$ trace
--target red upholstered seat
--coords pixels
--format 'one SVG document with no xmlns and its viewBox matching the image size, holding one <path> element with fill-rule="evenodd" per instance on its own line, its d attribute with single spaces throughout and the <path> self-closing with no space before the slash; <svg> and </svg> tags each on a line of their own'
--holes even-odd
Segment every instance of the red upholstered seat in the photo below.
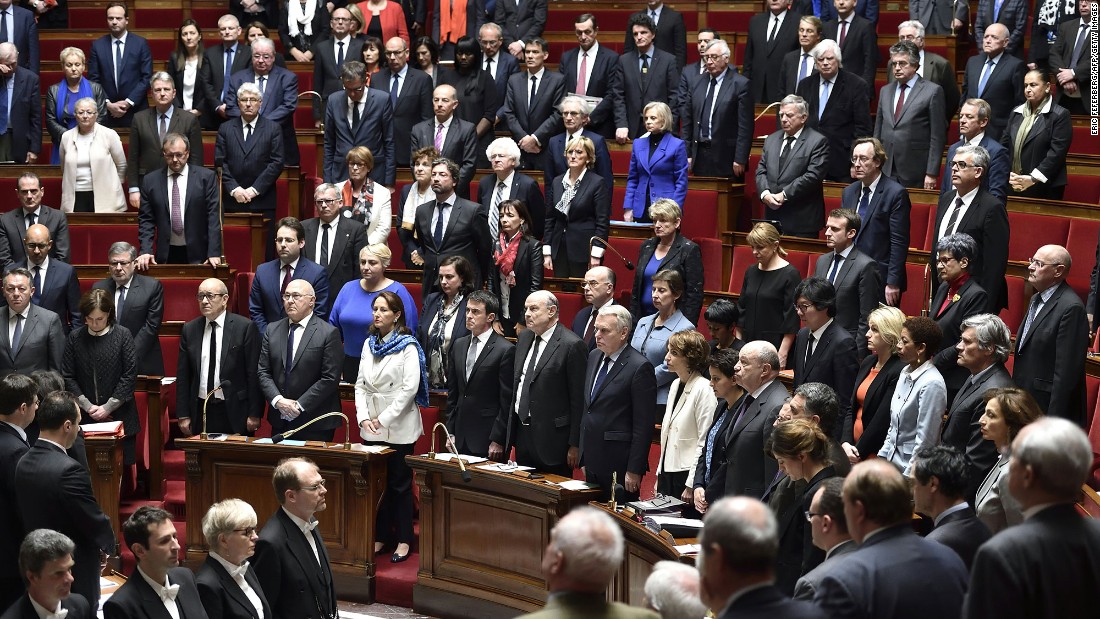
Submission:
<svg viewBox="0 0 1100 619">
<path fill-rule="evenodd" d="M 179 344 L 180 337 L 176 335 L 167 335 L 161 334 L 159 336 L 164 364 L 164 372 L 166 376 L 177 376 Z"/>
<path fill-rule="evenodd" d="M 721 290 L 722 258 L 722 244 L 720 240 L 715 238 L 698 237 L 693 239 L 700 247 L 704 269 L 704 278 L 703 285 L 705 290 Z"/>
<path fill-rule="evenodd" d="M 1065 201 L 1085 203 L 1094 205 L 1100 202 L 1100 180 L 1095 176 L 1091 176 L 1079 174 L 1069 174 L 1066 188 L 1064 196 Z"/>
<path fill-rule="evenodd" d="M 554 294 L 559 303 L 559 321 L 568 328 L 571 328 L 574 318 L 585 305 L 583 294 L 575 293 L 555 292 Z"/>
<path fill-rule="evenodd" d="M 617 174 L 625 175 L 629 174 L 629 169 L 632 151 L 628 149 L 611 149 L 609 154 L 611 159 L 613 173 Z"/>
<path fill-rule="evenodd" d="M 924 250 L 929 250 L 931 245 L 932 228 L 934 228 L 935 208 L 933 205 L 921 203 L 913 203 L 910 214 L 910 236 L 909 247 Z"/>
<path fill-rule="evenodd" d="M 697 190 L 689 189 L 685 204 L 681 206 L 684 214 L 681 225 L 681 232 L 689 238 L 704 237 L 716 238 L 722 231 L 718 229 L 718 192 L 709 190 Z"/>
<path fill-rule="evenodd" d="M 1009 212 L 1008 216 L 1010 235 L 1008 258 L 1014 261 L 1024 261 L 1029 260 L 1037 248 L 1048 244 L 1065 245 L 1068 239 L 1070 219 L 1053 215 L 1042 215 L 1038 214 Z"/>
<path fill-rule="evenodd" d="M 199 313 L 195 296 L 198 287 L 202 280 L 198 279 L 191 280 L 185 279 L 161 279 L 164 292 L 164 321 L 176 321 L 185 322 L 197 317 Z"/>
<path fill-rule="evenodd" d="M 1025 298 L 1025 282 L 1024 278 L 1010 276 L 1006 278 L 1007 286 L 1008 307 L 1000 312 L 999 316 L 1006 324 L 1012 333 L 1015 334 L 1017 330 L 1022 324 L 1026 312 L 1027 302 Z"/>
<path fill-rule="evenodd" d="M 733 249 L 733 258 L 731 268 L 730 279 L 728 287 L 729 292 L 738 294 L 741 292 L 745 271 L 752 265 L 756 263 L 756 259 L 752 254 L 752 249 L 747 245 L 735 245 Z"/>
<path fill-rule="evenodd" d="M 249 295 L 254 276 L 254 272 L 238 272 L 236 279 L 236 300 L 234 304 L 237 313 L 243 316 L 249 316 Z"/>
<path fill-rule="evenodd" d="M 105 264 L 109 247 L 114 243 L 120 241 L 127 241 L 136 247 L 139 245 L 136 225 L 97 225 L 93 226 L 70 226 L 71 264 Z"/>
<path fill-rule="evenodd" d="M 900 309 L 908 316 L 919 316 L 928 303 L 928 293 L 926 287 L 925 271 L 926 265 L 920 264 L 906 263 L 907 289 L 902 295 Z"/>
<path fill-rule="evenodd" d="M 1076 290 L 1088 290 L 1090 274 L 1090 266 L 1094 258 L 1100 232 L 1100 221 L 1085 219 L 1071 219 L 1069 223 L 1069 231 L 1065 247 L 1075 259 L 1076 266 L 1071 269 L 1068 278 L 1070 285 Z"/>
</svg>

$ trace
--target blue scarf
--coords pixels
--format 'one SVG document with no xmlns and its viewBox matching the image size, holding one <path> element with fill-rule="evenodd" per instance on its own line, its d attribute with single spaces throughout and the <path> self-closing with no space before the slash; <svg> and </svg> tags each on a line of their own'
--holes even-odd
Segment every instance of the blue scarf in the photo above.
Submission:
<svg viewBox="0 0 1100 619">
<path fill-rule="evenodd" d="M 64 79 L 59 83 L 55 105 L 55 117 L 58 123 L 62 125 L 67 129 L 71 129 L 77 126 L 74 110 L 75 102 L 86 97 L 93 97 L 91 84 L 87 78 L 81 77 L 78 90 L 75 94 L 70 92 L 67 83 Z M 51 164 L 60 164 L 60 146 L 55 144 L 51 154 Z"/>
<path fill-rule="evenodd" d="M 425 355 L 417 340 L 410 334 L 399 334 L 391 338 L 381 338 L 373 334 L 368 337 L 367 344 L 372 354 L 378 358 L 402 351 L 406 347 L 410 345 L 415 347 L 418 355 L 420 370 L 420 379 L 415 402 L 420 406 L 425 407 L 429 406 L 428 393 L 428 382 Z"/>
</svg>

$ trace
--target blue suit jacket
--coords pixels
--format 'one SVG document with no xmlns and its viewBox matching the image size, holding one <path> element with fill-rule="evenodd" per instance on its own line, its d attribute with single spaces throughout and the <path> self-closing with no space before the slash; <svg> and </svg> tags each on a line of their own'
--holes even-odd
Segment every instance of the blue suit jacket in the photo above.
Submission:
<svg viewBox="0 0 1100 619">
<path fill-rule="evenodd" d="M 113 37 L 109 34 L 101 37 L 93 42 L 88 63 L 88 79 L 101 85 L 108 101 L 115 102 L 128 99 L 134 103 L 129 112 L 121 119 L 116 120 L 108 117 L 108 126 L 129 126 L 134 113 L 148 107 L 147 94 L 153 69 L 151 52 L 146 39 L 132 32 L 127 32 L 124 48 L 122 68 L 118 73 L 118 85 L 115 82 Z"/>
<path fill-rule="evenodd" d="M 28 153 L 38 153 L 42 146 L 42 105 L 38 75 L 20 65 L 14 75 L 14 82 L 9 107 L 10 112 L 11 146 L 12 160 L 17 163 L 24 163 Z"/>
<path fill-rule="evenodd" d="M 987 133 L 981 140 L 980 145 L 988 151 L 990 156 L 990 168 L 981 180 L 981 188 L 987 191 L 1003 204 L 1006 200 L 1008 185 L 1009 174 L 1011 167 L 1011 153 Z M 962 144 L 961 140 L 949 146 L 941 182 L 941 196 L 955 191 L 951 182 L 951 171 L 950 164 L 957 150 Z"/>
<path fill-rule="evenodd" d="M 517 61 L 507 50 L 502 48 L 496 59 L 499 64 L 496 69 L 496 75 L 494 82 L 498 96 L 498 101 L 502 103 L 507 93 L 509 77 L 521 69 Z M 484 69 L 484 57 L 482 63 L 482 69 Z"/>
<path fill-rule="evenodd" d="M 249 296 L 249 312 L 261 335 L 265 332 L 268 325 L 286 317 L 286 313 L 281 296 L 282 267 L 278 259 L 261 264 L 256 270 Z M 301 255 L 292 278 L 306 280 L 313 286 L 315 295 L 315 305 L 314 314 L 323 320 L 327 320 L 329 305 L 329 291 L 328 278 L 323 267 Z"/>
<path fill-rule="evenodd" d="M 75 270 L 72 266 L 51 257 L 49 261 L 45 280 L 41 290 L 37 291 L 40 298 L 32 303 L 38 306 L 56 313 L 61 321 L 63 330 L 67 335 L 73 325 L 81 325 L 81 314 L 79 310 L 79 301 L 81 292 Z M 12 268 L 31 268 L 25 259 L 14 264 Z"/>
<path fill-rule="evenodd" d="M 857 249 L 878 262 L 880 275 L 885 284 L 899 287 L 904 292 L 907 284 L 905 265 L 910 239 L 910 218 L 911 204 L 907 191 L 900 183 L 882 174 L 875 191 L 871 196 L 867 213 L 855 242 Z M 857 209 L 862 191 L 862 182 L 858 181 L 843 189 L 842 204 L 843 208 Z"/>
<path fill-rule="evenodd" d="M 348 101 L 346 93 L 342 91 L 332 94 L 327 101 L 324 128 L 324 181 L 330 183 L 336 183 L 349 178 L 345 158 L 348 151 L 359 145 L 368 147 L 374 157 L 374 165 L 369 176 L 374 181 L 388 187 L 395 186 L 396 170 L 393 112 L 388 95 L 379 89 L 367 89 L 364 94 L 365 103 L 358 130 L 353 132 L 347 119 Z"/>
<path fill-rule="evenodd" d="M 294 130 L 293 119 L 298 97 L 298 79 L 296 74 L 282 67 L 274 66 L 268 75 L 259 116 L 281 125 L 283 136 L 284 162 L 286 166 L 298 166 L 300 161 L 298 145 Z M 243 83 L 255 81 L 255 73 L 251 68 L 232 74 L 226 96 L 226 114 L 230 117 L 240 117 L 240 112 L 237 102 L 237 90 Z"/>
<path fill-rule="evenodd" d="M 819 11 L 815 12 L 813 9 L 813 0 L 802 0 L 794 5 L 804 15 L 817 15 L 823 22 L 835 19 L 839 16 L 833 4 L 830 0 L 820 0 Z M 877 26 L 879 15 L 879 0 L 858 0 L 854 13 L 858 16 L 862 17 L 870 21 Z"/>
<path fill-rule="evenodd" d="M 550 138 L 546 151 L 544 175 L 545 193 L 549 195 L 548 182 L 549 181 L 567 172 L 568 168 L 565 157 L 566 133 L 561 133 Z M 602 136 L 585 128 L 581 134 L 592 140 L 594 144 L 596 155 L 596 163 L 593 171 L 599 175 L 605 180 L 608 196 L 613 195 L 613 189 L 614 179 L 609 151 L 606 142 Z"/>
<path fill-rule="evenodd" d="M 685 205 L 688 186 L 687 171 L 687 150 L 685 142 L 668 132 L 663 136 L 655 152 L 650 156 L 650 143 L 648 133 L 634 140 L 627 181 L 624 210 L 633 211 L 635 219 L 641 217 L 652 202 L 659 198 L 671 198 L 683 209 Z M 647 203 L 647 186 L 649 199 Z"/>
<path fill-rule="evenodd" d="M 258 115 L 251 139 L 245 143 L 242 120 L 238 116 L 220 125 L 215 145 L 215 165 L 222 168 L 223 205 L 228 206 L 238 204 L 229 194 L 239 187 L 255 189 L 260 194 L 241 209 L 256 212 L 274 212 L 276 208 L 276 182 L 283 169 L 285 162 L 282 132 L 278 124 Z"/>
<path fill-rule="evenodd" d="M 18 50 L 19 58 L 19 66 L 39 74 L 40 70 L 39 35 L 34 13 L 30 10 L 19 6 L 10 6 L 9 10 L 13 11 L 12 20 L 14 29 L 11 35 L 11 40 Z"/>
</svg>

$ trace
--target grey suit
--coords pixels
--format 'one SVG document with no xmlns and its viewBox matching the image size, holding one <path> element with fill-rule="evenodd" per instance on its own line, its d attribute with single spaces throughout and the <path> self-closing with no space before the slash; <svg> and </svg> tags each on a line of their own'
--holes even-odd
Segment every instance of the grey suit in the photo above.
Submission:
<svg viewBox="0 0 1100 619">
<path fill-rule="evenodd" d="M 18 349 L 13 352 L 8 328 L 11 318 L 11 311 L 9 307 L 0 308 L 0 378 L 16 372 L 28 375 L 35 371 L 42 370 L 60 371 L 66 341 L 60 319 L 54 312 L 30 304 L 23 327 Z"/>
<path fill-rule="evenodd" d="M 985 410 L 984 394 L 991 389 L 1015 386 L 1005 366 L 997 363 L 973 382 L 969 377 L 955 397 L 945 416 L 940 435 L 940 443 L 954 447 L 965 455 L 968 471 L 968 481 L 967 499 L 973 502 L 981 482 L 996 463 L 998 454 L 992 441 L 985 440 L 981 433 L 979 421 Z"/>
<path fill-rule="evenodd" d="M 796 584 L 792 598 L 794 599 L 812 601 L 817 589 L 824 578 L 831 574 L 838 564 L 836 560 L 857 550 L 859 547 L 853 540 L 849 539 L 837 545 L 827 556 L 826 560 L 813 569 L 800 577 Z"/>
<path fill-rule="evenodd" d="M 365 225 L 351 218 L 338 216 L 333 223 L 335 228 L 330 231 L 330 235 L 334 235 L 327 263 L 323 266 L 328 277 L 330 295 L 334 300 L 345 283 L 360 278 L 359 261 L 360 250 L 367 245 L 367 233 Z M 319 218 L 311 218 L 302 222 L 306 234 L 303 255 L 316 262 L 319 260 L 318 248 L 319 242 L 323 236 L 322 223 Z"/>
<path fill-rule="evenodd" d="M 775 211 L 766 208 L 766 212 L 781 222 L 784 234 L 816 238 L 821 228 L 821 219 L 825 208 L 822 183 L 828 164 L 829 141 L 820 133 L 808 127 L 803 127 L 798 137 L 789 142 L 788 135 L 782 131 L 774 132 L 764 140 L 763 155 L 755 172 L 757 191 L 762 194 L 765 190 L 775 194 L 782 192 L 786 201 Z M 786 157 L 781 157 L 787 141 L 791 144 Z"/>
<path fill-rule="evenodd" d="M 22 207 L 0 214 L 0 270 L 7 271 L 12 265 L 26 260 L 26 251 L 23 243 L 27 227 L 26 213 Z M 70 246 L 69 231 L 66 215 L 61 211 L 45 205 L 40 205 L 35 223 L 45 225 L 49 231 L 53 244 L 49 254 L 50 258 L 62 262 L 70 263 Z"/>
<path fill-rule="evenodd" d="M 765 388 L 758 398 L 746 406 L 743 414 L 738 417 L 738 410 L 731 411 L 731 420 L 722 446 L 722 463 L 712 475 L 712 483 L 724 482 L 724 496 L 749 496 L 755 498 L 762 497 L 766 489 L 776 475 L 778 468 L 775 460 L 764 454 L 764 445 L 771 431 L 772 425 L 789 392 L 777 378 Z M 716 452 L 720 446 L 715 445 Z"/>
<path fill-rule="evenodd" d="M 948 125 L 960 107 L 960 96 L 958 80 L 953 66 L 947 59 L 940 55 L 926 50 L 922 50 L 922 69 L 921 74 L 924 79 L 933 83 L 940 85 L 944 92 L 945 104 L 945 118 Z M 887 84 L 895 82 L 892 72 L 888 71 Z"/>
<path fill-rule="evenodd" d="M 857 342 L 857 350 L 861 350 L 861 357 L 865 355 L 866 347 L 858 345 L 867 331 L 868 316 L 879 304 L 885 301 L 884 286 L 875 260 L 853 247 L 839 267 L 833 281 L 836 290 L 837 310 L 835 318 L 836 322 L 850 333 Z M 817 260 L 813 275 L 827 279 L 833 262 L 833 253 L 822 254 Z"/>
<path fill-rule="evenodd" d="M 279 410 L 272 405 L 269 409 L 269 418 L 274 434 L 295 429 L 323 414 L 341 410 L 338 389 L 344 355 L 339 331 L 319 316 L 313 315 L 309 320 L 304 331 L 296 330 L 296 350 L 288 372 L 287 348 L 290 319 L 284 318 L 269 325 L 263 337 L 258 368 L 260 388 L 266 401 L 270 404 L 277 397 L 297 400 L 301 410 L 299 416 L 289 421 L 282 418 Z M 311 426 L 295 436 L 300 439 L 326 437 L 322 440 L 331 440 L 335 428 L 341 424 L 339 417 L 332 417 Z"/>
<path fill-rule="evenodd" d="M 1017 337 L 1014 360 L 1013 377 L 1017 385 L 1032 394 L 1041 408 L 1048 414 L 1068 418 L 1084 428 L 1087 417 L 1084 366 L 1087 352 L 1088 326 L 1084 307 L 1079 297 L 1067 283 L 1063 282 L 1036 314 L 1027 333 L 1023 334 L 1023 324 Z"/>
<path fill-rule="evenodd" d="M 940 167 L 946 141 L 945 101 L 942 87 L 916 76 L 915 81 L 905 94 L 905 101 L 899 117 L 894 117 L 895 95 L 900 85 L 896 83 L 886 85 L 880 93 L 878 110 L 875 123 L 874 136 L 881 141 L 888 155 L 887 161 L 882 170 L 883 174 L 893 177 L 906 187 L 923 187 L 924 176 L 939 177 Z"/>
<path fill-rule="evenodd" d="M 925 27 L 926 35 L 944 35 L 953 33 L 952 20 L 957 19 L 965 25 L 970 23 L 969 16 L 969 4 L 965 2 L 959 2 L 951 0 L 912 0 L 909 4 L 909 19 L 921 22 Z"/>
<path fill-rule="evenodd" d="M 127 185 L 131 188 L 140 188 L 144 175 L 165 167 L 166 163 L 162 153 L 162 141 L 159 131 L 160 117 L 155 107 L 138 112 L 134 115 L 127 152 Z M 202 128 L 197 117 L 177 106 L 173 106 L 165 134 L 175 133 L 185 136 L 189 142 L 190 148 L 189 165 L 203 167 Z"/>
</svg>

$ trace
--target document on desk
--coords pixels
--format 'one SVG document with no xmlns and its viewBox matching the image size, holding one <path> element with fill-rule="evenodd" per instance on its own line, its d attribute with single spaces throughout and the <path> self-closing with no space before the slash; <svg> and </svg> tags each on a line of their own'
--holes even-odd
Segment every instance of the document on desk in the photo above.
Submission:
<svg viewBox="0 0 1100 619">
<path fill-rule="evenodd" d="M 481 465 L 476 468 L 492 472 L 511 473 L 514 471 L 525 471 L 534 470 L 534 467 L 526 466 L 512 465 L 505 463 L 493 463 L 491 464 Z"/>
<path fill-rule="evenodd" d="M 564 489 L 573 491 L 595 489 L 599 487 L 598 485 L 589 483 L 582 480 L 568 480 L 570 481 L 558 482 L 557 485 Z"/>
<path fill-rule="evenodd" d="M 701 529 L 703 526 L 703 521 L 699 519 L 691 519 L 679 517 L 653 515 L 655 516 L 650 516 L 654 522 L 662 526 L 668 525 L 685 527 Z"/>
<path fill-rule="evenodd" d="M 700 544 L 684 544 L 674 546 L 674 548 L 679 554 L 684 555 L 688 555 L 697 554 L 700 552 L 701 548 Z"/>
<path fill-rule="evenodd" d="M 466 464 L 476 464 L 487 461 L 487 458 L 469 455 L 461 454 L 460 457 Z M 444 453 L 440 452 L 435 455 L 436 460 L 449 462 L 453 460 L 456 456 L 450 453 Z"/>
</svg>

